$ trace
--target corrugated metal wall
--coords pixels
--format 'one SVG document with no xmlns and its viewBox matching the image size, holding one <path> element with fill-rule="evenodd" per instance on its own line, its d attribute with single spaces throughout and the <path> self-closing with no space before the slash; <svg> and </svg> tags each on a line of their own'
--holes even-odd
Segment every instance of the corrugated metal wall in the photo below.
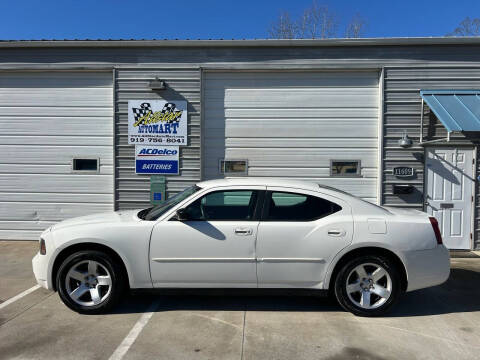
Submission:
<svg viewBox="0 0 480 360">
<path fill-rule="evenodd" d="M 248 159 L 248 176 L 284 177 L 316 181 L 329 186 L 334 186 L 373 202 L 377 200 L 378 152 L 378 72 L 344 72 L 206 72 L 205 77 L 205 87 L 204 104 L 205 108 L 204 171 L 206 179 L 221 177 L 218 164 L 221 158 L 236 159 Z M 330 177 L 330 160 L 359 160 L 361 164 L 361 176 Z"/>
<path fill-rule="evenodd" d="M 113 209 L 113 129 L 112 72 L 57 72 L 47 71 L 43 72 L 0 72 L 0 239 L 37 239 L 42 231 L 59 221 L 69 218 Z M 99 158 L 99 173 L 73 173 L 71 164 L 74 157 L 81 158 Z"/>
<path fill-rule="evenodd" d="M 133 147 L 126 146 L 126 106 L 128 98 L 162 98 L 161 94 L 156 95 L 148 89 L 147 83 L 156 72 L 173 82 L 174 88 L 181 96 L 192 98 L 191 122 L 200 125 L 200 67 L 230 69 L 272 70 L 313 69 L 319 70 L 368 69 L 373 70 L 387 67 L 385 78 L 385 139 L 384 184 L 383 197 L 386 203 L 391 205 L 421 208 L 423 185 L 423 147 L 404 150 L 398 147 L 397 142 L 404 128 L 417 140 L 420 105 L 419 89 L 430 87 L 465 88 L 479 88 L 480 45 L 475 44 L 468 45 L 350 46 L 319 46 L 303 47 L 287 46 L 265 47 L 167 47 L 69 48 L 65 47 L 41 48 L 1 48 L 0 69 L 30 68 L 35 69 L 59 69 L 111 67 L 118 67 L 116 131 L 122 134 L 118 139 L 116 184 L 117 208 L 144 206 L 148 198 L 148 182 L 133 173 Z M 390 173 L 392 165 L 402 165 L 415 166 L 419 178 L 412 180 L 418 192 L 410 197 L 392 197 L 392 185 L 396 181 Z M 200 178 L 199 148 L 189 147 L 183 150 L 188 157 L 182 156 L 182 174 L 187 175 L 185 182 L 172 179 L 169 191 L 176 191 Z M 200 142 L 200 129 L 189 126 L 197 135 L 191 137 L 192 141 Z M 430 132 L 436 129 L 437 133 L 444 131 L 442 125 L 430 126 Z M 477 233 L 479 227 L 477 200 Z M 480 188 L 476 188 L 477 199 L 480 194 Z M 476 246 L 480 247 L 480 243 L 478 233 Z M 181 73 L 187 76 L 179 80 Z M 123 71 L 129 75 L 123 78 Z"/>
<path fill-rule="evenodd" d="M 468 67 L 430 67 L 385 67 L 384 80 L 384 177 L 383 200 L 386 205 L 423 209 L 424 161 L 424 147 L 418 146 L 420 125 L 421 105 L 421 99 L 419 91 L 423 89 L 480 89 L 480 68 Z M 424 141 L 445 138 L 447 134 L 444 127 L 429 110 L 426 105 L 424 121 Z M 392 171 L 393 166 L 414 166 L 417 176 L 413 179 L 399 179 L 393 176 Z M 480 188 L 477 180 L 476 189 L 475 214 L 476 246 L 480 247 L 479 234 L 480 220 L 478 216 L 480 200 Z M 393 185 L 399 183 L 409 183 L 415 187 L 415 191 L 408 195 L 393 195 Z M 462 146 L 476 144 L 480 139 L 476 138 L 468 138 L 462 135 L 451 136 L 451 145 Z M 404 129 L 414 141 L 414 146 L 403 150 L 398 144 L 398 140 L 402 137 Z M 480 166 L 477 171 L 477 176 L 480 170 Z"/>
<path fill-rule="evenodd" d="M 116 209 L 140 208 L 149 206 L 150 197 L 150 175 L 135 175 L 135 159 L 134 145 L 128 145 L 128 117 L 127 110 L 128 100 L 142 99 L 184 100 L 188 101 L 188 146 L 180 146 L 180 161 L 179 175 L 167 176 L 167 196 L 178 192 L 200 180 L 201 167 L 200 162 L 200 71 L 198 67 L 186 68 L 159 68 L 128 69 L 124 68 L 116 70 L 115 120 L 116 144 L 115 205 Z M 155 92 L 149 88 L 149 81 L 157 77 L 167 82 L 167 89 Z"/>
</svg>

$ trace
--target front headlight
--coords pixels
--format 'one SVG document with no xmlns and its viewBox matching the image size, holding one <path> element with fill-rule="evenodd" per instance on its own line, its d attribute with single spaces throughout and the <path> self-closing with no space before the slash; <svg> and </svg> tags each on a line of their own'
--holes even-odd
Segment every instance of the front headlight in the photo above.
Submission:
<svg viewBox="0 0 480 360">
<path fill-rule="evenodd" d="M 39 247 L 39 253 L 42 255 L 46 255 L 46 247 L 45 240 L 42 238 L 40 238 Z"/>
</svg>

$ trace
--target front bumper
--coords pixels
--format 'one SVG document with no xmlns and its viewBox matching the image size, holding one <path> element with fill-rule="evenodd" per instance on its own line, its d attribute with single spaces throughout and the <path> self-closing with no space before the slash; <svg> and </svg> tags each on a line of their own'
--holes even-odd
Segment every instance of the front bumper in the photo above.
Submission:
<svg viewBox="0 0 480 360">
<path fill-rule="evenodd" d="M 48 280 L 48 260 L 47 256 L 37 253 L 32 260 L 32 266 L 35 277 L 38 284 L 44 288 L 49 290 L 53 290 L 50 285 L 49 287 Z"/>
<path fill-rule="evenodd" d="M 411 291 L 441 284 L 445 282 L 448 278 L 450 273 L 450 258 L 448 249 L 443 245 L 439 245 L 432 249 L 415 251 L 409 251 L 404 253 L 408 280 L 408 286 L 407 291 Z"/>
</svg>

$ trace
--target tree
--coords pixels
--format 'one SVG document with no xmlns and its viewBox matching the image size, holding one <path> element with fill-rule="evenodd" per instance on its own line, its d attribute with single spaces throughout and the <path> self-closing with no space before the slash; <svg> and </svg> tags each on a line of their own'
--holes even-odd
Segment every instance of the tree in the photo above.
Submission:
<svg viewBox="0 0 480 360">
<path fill-rule="evenodd" d="M 447 34 L 447 36 L 480 36 L 480 18 L 478 18 L 470 19 L 470 17 L 466 17 L 465 19 L 461 21 L 458 27 L 454 29 L 455 30 L 451 33 Z"/>
<path fill-rule="evenodd" d="M 296 25 L 291 19 L 289 12 L 284 12 L 280 14 L 280 15 L 277 21 L 273 24 L 269 30 L 269 34 L 271 38 L 284 39 L 292 39 L 296 37 L 297 28 L 296 30 L 297 23 Z"/>
<path fill-rule="evenodd" d="M 346 29 L 345 36 L 347 38 L 358 38 L 363 36 L 364 34 L 367 23 L 365 19 L 358 13 L 354 15 L 354 16 L 351 20 Z"/>
<path fill-rule="evenodd" d="M 333 37 L 336 35 L 338 24 L 338 20 L 337 15 L 326 6 L 320 6 L 315 2 L 313 2 L 312 6 L 304 11 L 304 18 L 306 15 L 309 20 L 307 29 L 309 33 L 309 38 L 316 39 L 314 38 L 319 38 L 323 39 Z"/>
<path fill-rule="evenodd" d="M 282 12 L 277 20 L 270 26 L 269 33 L 270 38 L 281 39 L 322 39 L 336 37 L 339 23 L 339 18 L 335 12 L 325 5 L 318 5 L 314 0 L 312 5 L 303 11 L 297 19 L 292 19 L 291 15 L 286 11 Z M 357 13 L 352 20 L 347 26 L 346 33 L 346 37 L 361 37 L 365 29 L 366 21 Z"/>
</svg>

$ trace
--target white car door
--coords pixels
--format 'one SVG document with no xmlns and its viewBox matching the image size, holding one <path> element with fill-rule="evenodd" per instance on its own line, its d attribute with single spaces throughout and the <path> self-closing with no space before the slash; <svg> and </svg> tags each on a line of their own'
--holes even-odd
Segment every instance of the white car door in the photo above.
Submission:
<svg viewBox="0 0 480 360">
<path fill-rule="evenodd" d="M 152 280 L 155 287 L 257 287 L 255 246 L 261 206 L 257 207 L 257 201 L 265 187 L 258 187 L 221 189 L 217 188 L 198 196 L 183 208 L 183 212 L 188 220 L 180 221 L 174 216 L 157 223 L 152 232 L 150 250 L 150 259 Z"/>
<path fill-rule="evenodd" d="M 257 274 L 259 287 L 288 287 L 313 288 L 321 286 L 328 265 L 336 254 L 352 241 L 353 227 L 353 220 L 350 207 L 346 202 L 334 197 L 304 190 L 290 189 L 282 187 L 268 187 L 266 195 L 265 204 L 257 236 Z"/>
</svg>

